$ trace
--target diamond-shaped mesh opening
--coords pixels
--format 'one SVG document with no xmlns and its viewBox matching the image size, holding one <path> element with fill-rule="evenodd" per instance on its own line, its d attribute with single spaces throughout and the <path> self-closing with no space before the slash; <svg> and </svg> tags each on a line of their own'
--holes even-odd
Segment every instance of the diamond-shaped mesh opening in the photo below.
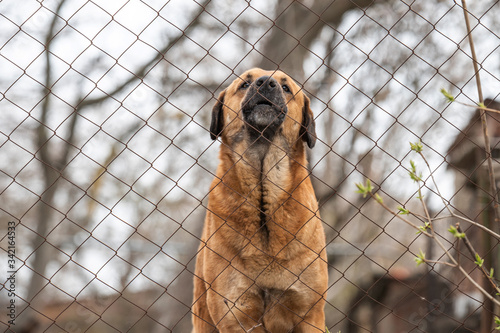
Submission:
<svg viewBox="0 0 500 333">
<path fill-rule="evenodd" d="M 500 174 L 500 59 L 500 8 L 495 0 L 475 2 L 377 1 L 226 1 L 80 1 L 0 3 L 0 211 L 1 305 L 0 330 L 11 332 L 189 332 L 201 320 L 220 329 L 232 322 L 232 331 L 303 331 L 301 319 L 316 327 L 316 331 L 345 332 L 488 332 L 495 329 L 494 315 L 498 315 L 498 189 Z M 248 69 L 256 67 L 286 72 L 309 98 L 315 121 L 316 144 L 301 159 L 273 140 L 277 160 L 259 169 L 254 149 L 237 145 L 248 140 L 247 126 L 239 129 L 212 110 L 220 93 Z M 320 293 L 324 302 L 325 323 L 311 323 L 312 303 L 301 309 L 285 304 L 290 294 L 313 295 L 318 288 L 306 267 L 297 268 L 311 252 L 319 257 L 323 247 L 303 239 L 308 226 L 316 222 L 324 228 L 328 266 L 328 282 Z M 290 175 L 297 177 L 306 165 L 319 208 L 301 196 L 309 181 L 302 179 L 288 189 L 286 177 L 272 174 L 299 165 Z M 209 263 L 218 276 L 207 279 L 195 261 L 209 251 L 220 259 Z M 241 305 L 256 294 L 265 307 L 252 321 Z M 263 176 L 245 196 L 240 193 L 244 181 L 228 184 L 227 177 L 250 179 L 253 171 Z M 269 234 L 269 242 L 280 240 L 280 247 L 266 258 L 269 248 L 254 243 L 275 225 L 279 235 Z M 239 259 L 249 262 L 269 259 L 269 267 L 256 274 L 240 265 Z M 222 121 L 232 137 L 223 132 L 212 142 L 214 120 Z M 283 263 L 280 258 L 291 248 L 307 250 Z M 277 318 L 287 312 L 284 328 L 277 329 L 269 318 Z M 208 293 L 193 294 L 193 282 L 203 281 Z M 357 193 L 356 183 L 364 184 L 371 179 L 371 193 Z M 412 150 L 408 142 L 423 144 L 422 154 Z M 207 213 L 210 221 L 207 235 L 201 235 Z M 227 289 L 213 280 L 228 278 Z M 208 309 L 209 316 L 201 314 L 198 304 Z M 223 245 L 227 243 L 236 250 L 228 254 Z M 219 101 L 230 105 L 229 93 Z M 253 166 L 240 172 L 242 162 Z M 444 98 L 442 88 L 455 99 Z M 204 299 L 219 300 L 207 306 Z M 465 23 L 464 3 L 470 27 Z M 474 54 L 468 37 L 473 37 Z M 286 280 L 295 276 L 296 284 Z"/>
</svg>

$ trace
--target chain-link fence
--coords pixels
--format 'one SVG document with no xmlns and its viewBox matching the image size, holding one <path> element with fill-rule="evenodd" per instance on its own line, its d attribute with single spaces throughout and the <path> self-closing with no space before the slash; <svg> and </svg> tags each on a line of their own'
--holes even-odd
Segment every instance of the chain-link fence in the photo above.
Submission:
<svg viewBox="0 0 500 333">
<path fill-rule="evenodd" d="M 499 96 L 500 92 L 500 8 L 497 1 L 471 1 L 466 11 L 471 26 L 467 28 L 462 1 L 335 0 L 269 1 L 208 1 L 76 0 L 22 1 L 4 0 L 0 2 L 0 269 L 0 328 L 6 332 L 189 332 L 192 327 L 193 283 L 196 257 L 221 142 L 210 140 L 210 113 L 219 93 L 248 68 L 279 69 L 291 76 L 310 98 L 316 124 L 317 142 L 308 152 L 309 166 L 326 238 L 329 278 L 325 312 L 329 332 L 491 332 L 495 327 L 498 254 L 497 176 L 500 136 Z M 364 184 L 365 196 L 357 192 L 356 183 Z M 372 181 L 371 200 L 365 179 Z M 487 111 L 477 109 L 478 104 L 488 107 Z M 450 93 L 448 101 L 439 90 Z M 475 54 L 468 37 L 473 36 Z"/>
</svg>

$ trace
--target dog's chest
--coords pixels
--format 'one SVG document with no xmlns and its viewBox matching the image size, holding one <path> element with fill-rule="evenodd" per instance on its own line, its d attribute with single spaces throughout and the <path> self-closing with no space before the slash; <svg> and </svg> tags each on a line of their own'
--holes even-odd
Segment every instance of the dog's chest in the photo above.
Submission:
<svg viewBox="0 0 500 333">
<path fill-rule="evenodd" d="M 261 170 L 261 179 L 264 195 L 271 200 L 277 200 L 279 196 L 285 194 L 289 189 L 292 177 L 290 169 L 290 158 L 285 151 L 276 148 L 269 151 L 262 163 Z"/>
<path fill-rule="evenodd" d="M 255 283 L 258 286 L 263 289 L 274 290 L 292 290 L 297 278 L 300 273 L 290 260 L 280 260 L 274 257 L 263 254 L 259 255 L 254 254 L 251 258 L 244 259 L 243 267 L 240 267 Z"/>
</svg>

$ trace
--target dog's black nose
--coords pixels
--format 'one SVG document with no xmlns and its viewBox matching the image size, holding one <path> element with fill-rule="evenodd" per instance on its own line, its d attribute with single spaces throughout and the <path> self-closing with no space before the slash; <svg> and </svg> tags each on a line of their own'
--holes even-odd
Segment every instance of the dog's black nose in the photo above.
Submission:
<svg viewBox="0 0 500 333">
<path fill-rule="evenodd" d="M 259 90 L 272 90 L 276 88 L 278 84 L 276 80 L 274 78 L 267 76 L 262 76 L 256 80 L 256 84 Z"/>
</svg>

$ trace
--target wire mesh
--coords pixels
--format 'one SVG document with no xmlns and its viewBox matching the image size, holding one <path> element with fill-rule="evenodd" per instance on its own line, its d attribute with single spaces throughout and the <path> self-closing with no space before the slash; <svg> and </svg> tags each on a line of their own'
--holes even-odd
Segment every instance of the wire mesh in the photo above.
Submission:
<svg viewBox="0 0 500 333">
<path fill-rule="evenodd" d="M 494 287 L 481 272 L 480 262 L 495 282 L 499 240 L 476 224 L 498 232 L 497 193 L 492 194 L 489 174 L 498 175 L 500 117 L 491 109 L 482 119 L 479 104 L 499 111 L 500 77 L 498 1 L 473 2 L 467 8 L 480 71 L 475 73 L 462 2 L 337 0 L 283 1 L 139 1 L 0 1 L 0 185 L 1 303 L 0 326 L 5 332 L 186 332 L 191 330 L 195 262 L 212 181 L 215 176 L 220 141 L 209 140 L 210 113 L 219 93 L 248 68 L 280 69 L 292 77 L 310 98 L 318 135 L 315 148 L 308 151 L 309 167 L 326 236 L 329 273 L 325 326 L 332 332 L 488 332 L 494 330 L 495 305 L 471 283 L 476 281 L 495 297 Z M 417 232 L 375 201 L 356 193 L 355 183 L 363 183 L 370 178 L 376 192 L 393 212 L 409 210 L 408 218 L 424 230 Z M 447 230 L 458 222 L 477 252 L 477 256 Z M 487 125 L 493 166 L 489 170 L 482 126 Z M 422 142 L 424 159 L 412 150 L 407 142 Z M 417 165 L 418 183 L 410 180 L 411 160 Z M 473 281 L 449 263 L 449 252 Z M 479 73 L 485 101 L 478 99 L 476 78 Z M 443 87 L 456 101 L 449 104 L 440 92 Z M 434 239 L 423 236 L 431 219 Z M 414 260 L 425 252 L 425 263 L 417 266 Z"/>
</svg>

